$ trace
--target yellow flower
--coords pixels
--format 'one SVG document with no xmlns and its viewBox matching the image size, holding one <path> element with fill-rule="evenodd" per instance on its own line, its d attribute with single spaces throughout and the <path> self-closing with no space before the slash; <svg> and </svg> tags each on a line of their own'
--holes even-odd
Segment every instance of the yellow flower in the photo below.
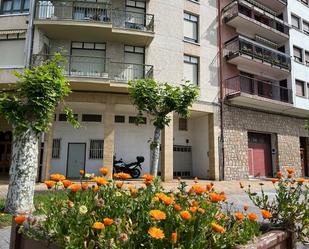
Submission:
<svg viewBox="0 0 309 249">
<path fill-rule="evenodd" d="M 217 232 L 218 233 L 224 233 L 225 231 L 224 227 L 223 227 L 220 225 L 215 223 L 211 223 L 211 224 L 213 231 Z"/>
<path fill-rule="evenodd" d="M 65 180 L 65 176 L 60 174 L 51 174 L 50 177 L 50 179 L 57 182 Z"/>
<path fill-rule="evenodd" d="M 120 179 L 125 180 L 132 178 L 131 175 L 126 173 L 121 172 L 119 173 L 114 174 L 114 176 L 116 179 Z"/>
<path fill-rule="evenodd" d="M 166 215 L 165 212 L 158 210 L 152 210 L 149 212 L 151 217 L 155 220 L 164 220 L 166 219 Z"/>
<path fill-rule="evenodd" d="M 98 186 L 104 185 L 108 184 L 108 181 L 103 177 L 94 177 L 93 180 L 94 181 L 96 182 Z"/>
<path fill-rule="evenodd" d="M 152 238 L 157 239 L 163 239 L 165 236 L 164 232 L 160 229 L 155 227 L 151 227 L 148 231 L 148 233 Z"/>
<path fill-rule="evenodd" d="M 92 227 L 93 229 L 97 230 L 101 230 L 105 228 L 104 224 L 100 222 L 95 222 Z"/>
</svg>

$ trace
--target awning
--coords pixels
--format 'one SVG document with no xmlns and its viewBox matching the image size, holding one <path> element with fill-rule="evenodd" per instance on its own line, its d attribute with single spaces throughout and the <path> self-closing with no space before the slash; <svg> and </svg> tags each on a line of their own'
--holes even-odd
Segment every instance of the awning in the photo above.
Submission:
<svg viewBox="0 0 309 249">
<path fill-rule="evenodd" d="M 27 30 L 0 30 L 0 35 L 17 34 L 25 34 Z"/>
</svg>

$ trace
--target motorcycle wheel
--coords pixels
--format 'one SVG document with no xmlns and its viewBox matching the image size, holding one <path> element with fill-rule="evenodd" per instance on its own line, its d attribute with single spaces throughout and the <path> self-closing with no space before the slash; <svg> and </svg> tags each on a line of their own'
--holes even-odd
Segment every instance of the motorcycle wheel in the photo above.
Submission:
<svg viewBox="0 0 309 249">
<path fill-rule="evenodd" d="M 135 179 L 140 177 L 141 171 L 138 169 L 133 169 L 130 173 L 130 176 L 131 174 L 132 178 L 136 178 Z"/>
</svg>

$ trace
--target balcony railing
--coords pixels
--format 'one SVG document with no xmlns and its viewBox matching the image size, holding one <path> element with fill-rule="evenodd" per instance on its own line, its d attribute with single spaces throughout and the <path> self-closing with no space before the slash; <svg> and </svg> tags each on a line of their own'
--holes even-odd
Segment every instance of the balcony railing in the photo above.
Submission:
<svg viewBox="0 0 309 249">
<path fill-rule="evenodd" d="M 270 28 L 274 29 L 284 34 L 289 35 L 289 32 L 290 26 L 282 20 L 278 18 L 274 15 L 267 11 L 258 7 L 257 5 L 251 3 L 255 1 L 237 0 L 235 0 L 226 6 L 223 10 L 224 14 L 223 15 L 226 23 L 233 19 L 241 14 L 251 19 L 267 26 Z"/>
<path fill-rule="evenodd" d="M 115 62 L 110 59 L 102 57 L 75 56 L 63 56 L 66 61 L 63 65 L 65 69 L 65 75 L 69 77 L 98 79 L 114 81 L 119 82 L 126 83 L 131 80 L 147 78 L 153 78 L 153 66 L 149 65 L 131 63 Z M 32 66 L 41 65 L 45 61 L 49 59 L 52 55 L 37 54 L 32 56 Z"/>
<path fill-rule="evenodd" d="M 227 96 L 232 95 L 238 93 L 248 93 L 246 94 L 254 95 L 265 98 L 278 101 L 293 104 L 293 99 L 292 90 L 285 87 L 282 87 L 278 85 L 273 84 L 273 83 L 245 76 L 240 75 L 226 80 L 225 85 L 225 95 Z"/>
<path fill-rule="evenodd" d="M 249 56 L 253 59 L 257 59 L 264 63 L 267 63 L 285 70 L 291 70 L 291 60 L 290 56 L 283 53 L 274 49 L 269 48 L 263 45 L 249 39 L 240 36 L 226 43 L 225 47 L 227 54 L 227 59 L 231 59 L 238 56 L 243 55 Z"/>
<path fill-rule="evenodd" d="M 154 15 L 143 13 L 121 10 L 112 9 L 109 4 L 99 3 L 86 2 L 72 1 L 53 1 L 55 2 L 47 1 L 38 1 L 36 8 L 36 20 L 67 20 L 85 22 L 108 23 L 112 24 L 113 27 L 131 29 L 142 31 L 154 32 Z"/>
</svg>

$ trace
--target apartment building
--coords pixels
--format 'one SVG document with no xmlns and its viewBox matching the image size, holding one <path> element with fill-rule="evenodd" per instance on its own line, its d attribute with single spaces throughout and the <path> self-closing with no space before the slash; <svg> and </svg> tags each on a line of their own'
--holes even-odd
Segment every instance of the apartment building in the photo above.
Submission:
<svg viewBox="0 0 309 249">
<path fill-rule="evenodd" d="M 59 109 L 55 115 L 54 123 L 50 131 L 42 136 L 39 178 L 44 180 L 49 173 L 58 172 L 70 178 L 78 178 L 80 168 L 90 173 L 98 173 L 98 169 L 103 166 L 112 167 L 114 155 L 127 161 L 134 161 L 137 156 L 145 156 L 143 173 L 149 172 L 150 152 L 149 140 L 153 135 L 153 127 L 150 117 L 144 117 L 144 124 L 136 127 L 135 120 L 137 113 L 129 98 L 127 83 L 131 80 L 152 77 L 161 82 L 169 82 L 173 84 L 182 84 L 186 79 L 200 87 L 200 99 L 194 104 L 190 118 L 186 119 L 179 118 L 176 114 L 171 114 L 172 123 L 162 131 L 160 172 L 164 180 L 170 180 L 175 176 L 190 177 L 197 176 L 202 178 L 219 179 L 219 142 L 220 130 L 218 96 L 219 91 L 218 42 L 218 10 L 216 1 L 190 0 L 98 0 L 62 1 L 0 0 L 0 87 L 4 88 L 14 84 L 16 78 L 11 74 L 12 70 L 39 64 L 56 52 L 61 52 L 66 59 L 65 70 L 73 91 L 66 101 L 73 109 L 81 125 L 79 129 L 72 128 L 66 121 L 65 115 Z M 9 160 L 11 156 L 12 129 L 4 120 L 0 118 L 0 176 L 7 176 L 9 168 Z"/>
<path fill-rule="evenodd" d="M 308 72 L 309 49 L 308 22 L 309 14 L 308 1 L 282 0 L 239 0 L 227 1 L 220 1 L 221 17 L 221 28 L 220 34 L 222 57 L 221 65 L 222 75 L 222 93 L 223 103 L 222 107 L 223 117 L 222 124 L 224 144 L 224 171 L 225 179 L 236 179 L 252 177 L 270 177 L 275 175 L 276 171 L 289 167 L 296 167 L 298 176 L 308 176 L 308 131 L 304 129 L 305 121 L 309 114 L 308 97 Z"/>
</svg>

